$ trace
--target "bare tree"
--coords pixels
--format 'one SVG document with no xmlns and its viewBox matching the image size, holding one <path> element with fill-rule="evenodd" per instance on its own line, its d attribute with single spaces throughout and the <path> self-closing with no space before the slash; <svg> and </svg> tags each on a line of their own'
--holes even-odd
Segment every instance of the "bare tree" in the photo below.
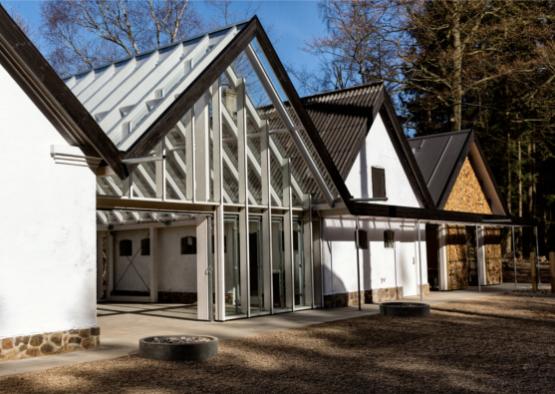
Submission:
<svg viewBox="0 0 555 394">
<path fill-rule="evenodd" d="M 320 3 L 320 10 L 328 31 L 327 36 L 314 39 L 307 44 L 307 51 L 316 55 L 321 59 L 323 75 L 319 78 L 324 88 L 342 88 L 355 84 L 365 83 L 374 80 L 384 80 L 392 84 L 398 82 L 400 78 L 398 73 L 399 63 L 397 54 L 399 42 L 403 40 L 404 31 L 399 28 L 399 3 L 392 0 L 357 0 L 350 2 L 331 0 Z"/>
<path fill-rule="evenodd" d="M 105 0 L 78 0 L 76 1 L 48 1 L 43 3 L 41 11 L 44 22 L 42 28 L 44 36 L 52 48 L 47 56 L 55 68 L 62 74 L 74 73 L 83 68 L 92 67 L 101 63 L 112 61 L 125 55 L 131 56 L 153 47 L 175 42 L 196 31 L 200 26 L 200 19 L 188 0 L 140 0 L 136 1 L 120 0 L 109 1 Z"/>
</svg>

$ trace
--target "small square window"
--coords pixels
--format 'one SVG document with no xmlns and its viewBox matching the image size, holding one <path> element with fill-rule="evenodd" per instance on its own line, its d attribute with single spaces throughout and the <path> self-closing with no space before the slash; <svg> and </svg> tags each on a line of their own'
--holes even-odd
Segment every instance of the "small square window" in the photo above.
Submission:
<svg viewBox="0 0 555 394">
<path fill-rule="evenodd" d="M 196 237 L 192 236 L 187 236 L 182 238 L 181 239 L 181 254 L 184 255 L 195 254 L 197 253 L 196 246 Z"/>
<path fill-rule="evenodd" d="M 395 235 L 394 231 L 390 230 L 385 230 L 384 233 L 384 247 L 387 248 L 394 248 L 395 236 Z"/>
<path fill-rule="evenodd" d="M 371 167 L 372 186 L 373 198 L 386 198 L 385 170 L 384 168 Z"/>
<path fill-rule="evenodd" d="M 133 248 L 132 241 L 127 239 L 125 239 L 119 241 L 119 256 L 132 256 L 132 250 Z"/>
<path fill-rule="evenodd" d="M 358 229 L 356 235 L 358 243 L 358 248 L 361 249 L 367 249 L 368 247 L 368 236 L 367 231 L 366 231 L 362 229 Z"/>
<path fill-rule="evenodd" d="M 149 256 L 150 254 L 150 239 L 148 238 L 146 238 L 141 240 L 141 255 L 144 256 Z"/>
</svg>

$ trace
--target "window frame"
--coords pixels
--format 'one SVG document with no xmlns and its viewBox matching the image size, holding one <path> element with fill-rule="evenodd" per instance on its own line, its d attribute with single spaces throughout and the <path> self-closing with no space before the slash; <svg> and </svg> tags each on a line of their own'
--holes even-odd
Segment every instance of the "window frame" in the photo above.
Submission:
<svg viewBox="0 0 555 394">
<path fill-rule="evenodd" d="M 372 196 L 373 199 L 387 200 L 387 196 L 386 177 L 385 168 L 375 166 L 371 166 L 370 172 L 371 172 Z M 379 184 L 375 182 L 378 179 L 382 180 L 383 191 L 383 195 L 378 195 L 380 191 L 379 188 Z"/>
</svg>

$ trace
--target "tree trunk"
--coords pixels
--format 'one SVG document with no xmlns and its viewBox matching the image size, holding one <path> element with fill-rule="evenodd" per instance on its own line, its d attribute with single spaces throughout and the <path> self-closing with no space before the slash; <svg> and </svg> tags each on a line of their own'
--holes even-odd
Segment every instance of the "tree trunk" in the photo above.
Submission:
<svg viewBox="0 0 555 394">
<path fill-rule="evenodd" d="M 452 88 L 453 94 L 453 129 L 459 132 L 462 128 L 462 100 L 463 96 L 462 81 L 462 47 L 460 25 L 460 9 L 461 5 L 458 1 L 453 4 L 454 9 L 453 16 L 453 75 Z"/>
<path fill-rule="evenodd" d="M 523 198 L 522 193 L 523 189 L 522 178 L 522 154 L 521 143 L 521 139 L 519 136 L 517 143 L 517 162 L 518 194 L 518 216 L 522 218 L 523 210 Z"/>
<path fill-rule="evenodd" d="M 512 144 L 510 131 L 507 131 L 507 147 L 506 151 L 507 169 L 507 194 L 506 205 L 509 212 L 507 213 L 512 214 L 513 211 L 512 206 L 512 151 Z M 511 252 L 514 247 L 512 240 L 511 232 L 507 232 L 505 240 L 505 253 L 508 254 Z"/>
</svg>

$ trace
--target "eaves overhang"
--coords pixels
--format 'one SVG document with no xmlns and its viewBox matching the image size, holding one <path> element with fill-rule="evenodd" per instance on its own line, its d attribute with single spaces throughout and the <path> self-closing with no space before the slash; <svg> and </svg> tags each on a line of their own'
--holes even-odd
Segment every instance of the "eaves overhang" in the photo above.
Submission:
<svg viewBox="0 0 555 394">
<path fill-rule="evenodd" d="M 34 103 L 56 128 L 69 144 L 78 146 L 86 156 L 97 156 L 104 160 L 119 177 L 127 177 L 127 169 L 120 159 L 120 153 L 116 147 L 100 128 L 97 123 L 64 83 L 46 60 L 2 6 L 0 6 L 0 63 Z"/>
</svg>

